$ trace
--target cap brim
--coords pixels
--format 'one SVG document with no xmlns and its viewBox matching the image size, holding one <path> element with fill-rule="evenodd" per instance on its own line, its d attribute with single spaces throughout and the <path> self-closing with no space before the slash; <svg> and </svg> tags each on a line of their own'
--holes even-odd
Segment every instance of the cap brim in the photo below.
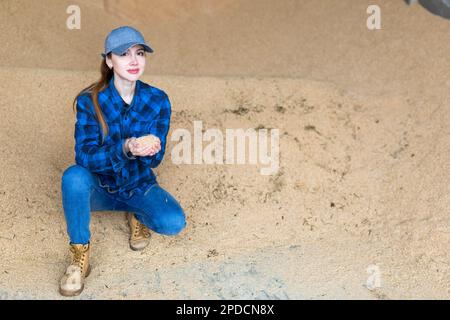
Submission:
<svg viewBox="0 0 450 320">
<path fill-rule="evenodd" d="M 143 43 L 136 43 L 132 42 L 134 43 L 129 43 L 125 44 L 113 49 L 111 52 L 117 55 L 120 55 L 127 51 L 130 48 L 136 45 L 141 45 L 144 49 L 146 51 L 152 53 L 153 51 L 154 50 L 147 45 Z"/>
<path fill-rule="evenodd" d="M 107 53 L 101 53 L 101 55 L 104 59 L 109 53 L 113 53 L 117 55 L 121 55 L 125 52 L 130 48 L 136 45 L 141 45 L 144 49 L 146 51 L 150 53 L 154 52 L 153 49 L 144 43 L 136 43 L 132 42 L 134 43 L 128 43 L 118 47 L 114 49 Z"/>
</svg>

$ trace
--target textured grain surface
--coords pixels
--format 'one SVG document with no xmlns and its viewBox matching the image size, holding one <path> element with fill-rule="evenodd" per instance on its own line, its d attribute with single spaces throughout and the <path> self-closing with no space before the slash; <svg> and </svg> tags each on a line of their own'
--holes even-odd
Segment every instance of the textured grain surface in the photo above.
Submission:
<svg viewBox="0 0 450 320">
<path fill-rule="evenodd" d="M 449 298 L 449 185 L 450 105 L 448 100 L 450 43 L 442 41 L 450 30 L 449 22 L 435 17 L 419 7 L 405 7 L 401 1 L 381 1 L 383 30 L 370 33 L 365 27 L 367 2 L 350 0 L 260 1 L 230 1 L 214 10 L 198 9 L 191 14 L 170 16 L 171 8 L 162 10 L 156 23 L 135 20 L 155 49 L 155 56 L 150 56 L 144 81 L 168 92 L 173 108 L 170 138 L 178 127 L 193 132 L 194 121 L 202 121 L 203 129 L 216 128 L 224 132 L 228 128 L 280 129 L 280 170 L 273 176 L 260 175 L 261 165 L 175 165 L 170 154 L 177 141 L 169 141 L 165 160 L 157 170 L 159 182 L 179 200 L 187 214 L 187 228 L 175 238 L 153 234 L 150 246 L 140 253 L 129 250 L 127 225 L 123 212 L 94 212 L 92 216 L 92 272 L 80 299 L 182 298 L 327 299 Z M 120 17 L 104 11 L 102 1 L 80 1 L 83 14 L 81 31 L 65 30 L 66 8 L 70 1 L 4 1 L 0 3 L 1 48 L 0 75 L 0 158 L 2 162 L 0 184 L 0 298 L 59 298 L 58 283 L 68 262 L 68 247 L 61 201 L 61 174 L 74 160 L 72 99 L 79 90 L 98 78 L 98 65 L 104 37 L 112 27 L 130 23 L 128 15 Z M 374 269 L 380 272 L 381 288 L 367 290 L 368 278 Z M 159 11 L 146 11 L 146 18 Z"/>
</svg>

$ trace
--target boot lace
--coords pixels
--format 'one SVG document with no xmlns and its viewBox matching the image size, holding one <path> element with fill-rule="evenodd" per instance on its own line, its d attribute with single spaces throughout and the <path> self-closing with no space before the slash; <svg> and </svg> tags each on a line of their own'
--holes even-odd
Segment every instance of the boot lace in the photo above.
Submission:
<svg viewBox="0 0 450 320">
<path fill-rule="evenodd" d="M 148 238 L 150 235 L 150 233 L 147 227 L 143 224 L 138 221 L 137 221 L 133 234 L 134 238 Z"/>
<path fill-rule="evenodd" d="M 86 256 L 84 251 L 73 247 L 72 246 L 71 250 L 73 254 L 72 264 L 79 266 L 83 271 L 83 269 L 84 265 Z"/>
</svg>

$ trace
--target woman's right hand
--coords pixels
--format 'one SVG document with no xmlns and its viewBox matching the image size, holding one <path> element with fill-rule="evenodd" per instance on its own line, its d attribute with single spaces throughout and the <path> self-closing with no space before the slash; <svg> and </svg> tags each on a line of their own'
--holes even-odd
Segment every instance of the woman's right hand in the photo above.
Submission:
<svg viewBox="0 0 450 320">
<path fill-rule="evenodd" d="M 136 138 L 134 137 L 130 138 L 127 138 L 124 143 L 124 149 L 127 153 L 130 152 L 131 152 L 131 148 L 135 143 Z"/>
</svg>

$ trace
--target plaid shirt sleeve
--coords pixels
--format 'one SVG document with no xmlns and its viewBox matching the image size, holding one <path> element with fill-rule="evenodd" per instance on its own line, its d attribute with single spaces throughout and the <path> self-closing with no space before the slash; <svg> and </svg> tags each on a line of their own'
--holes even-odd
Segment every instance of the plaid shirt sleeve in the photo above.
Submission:
<svg viewBox="0 0 450 320">
<path fill-rule="evenodd" d="M 87 96 L 80 96 L 77 100 L 77 118 L 75 126 L 75 159 L 76 163 L 86 168 L 92 172 L 107 175 L 114 175 L 122 169 L 128 160 L 123 151 L 123 145 L 126 139 L 122 139 L 115 144 L 109 145 L 100 145 L 102 135 L 100 125 L 92 113 L 88 108 L 93 104 Z"/>
<path fill-rule="evenodd" d="M 167 135 L 169 131 L 170 126 L 171 110 L 171 104 L 167 94 L 164 94 L 161 101 L 161 106 L 159 114 L 157 118 L 153 120 L 150 126 L 149 134 L 155 135 L 160 139 L 161 143 L 161 150 L 153 156 L 138 157 L 139 161 L 143 162 L 144 164 L 149 166 L 153 168 L 157 167 L 163 159 L 165 152 Z"/>
</svg>

